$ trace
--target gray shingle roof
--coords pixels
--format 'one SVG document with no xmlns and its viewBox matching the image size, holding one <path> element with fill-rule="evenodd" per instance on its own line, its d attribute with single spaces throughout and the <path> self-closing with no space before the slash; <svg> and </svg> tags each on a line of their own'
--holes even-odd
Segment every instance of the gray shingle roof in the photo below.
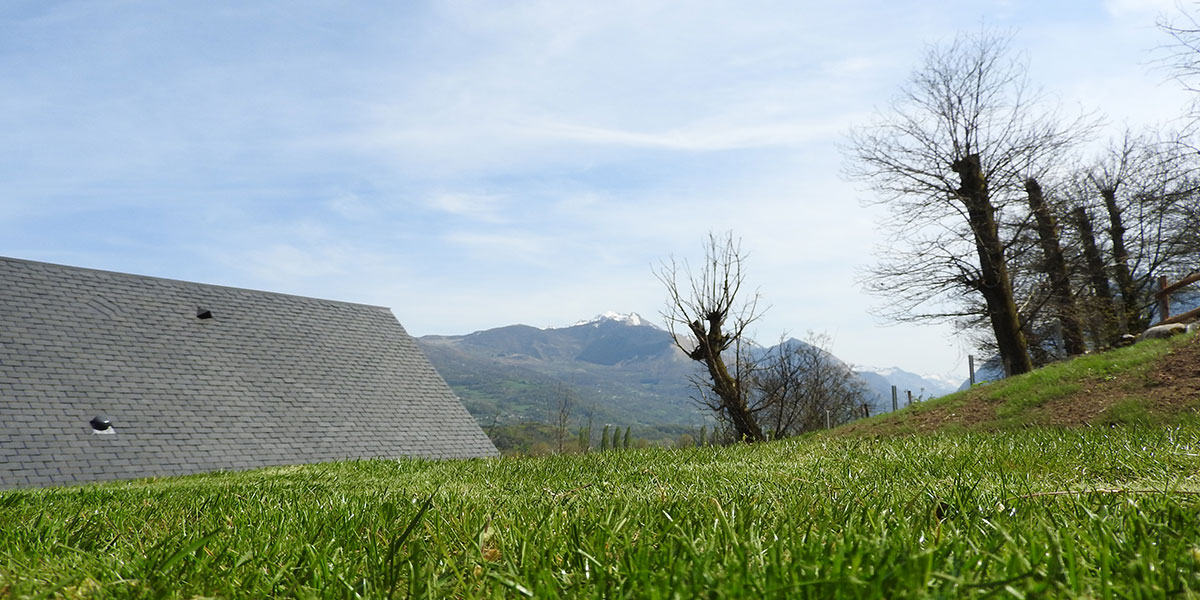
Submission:
<svg viewBox="0 0 1200 600">
<path fill-rule="evenodd" d="M 70 267 L 0 257 L 0 488 L 61 484 L 374 457 L 419 457 L 442 458 L 496 456 L 496 449 L 387 308 Z M 101 414 L 112 421 L 111 433 L 96 433 L 89 421 Z M 212 318 L 198 318 L 201 311 L 210 311 Z"/>
</svg>

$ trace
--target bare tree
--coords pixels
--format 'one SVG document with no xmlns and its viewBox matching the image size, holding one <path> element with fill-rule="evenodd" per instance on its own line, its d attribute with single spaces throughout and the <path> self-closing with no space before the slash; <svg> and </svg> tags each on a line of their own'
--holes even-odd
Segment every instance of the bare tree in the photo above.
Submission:
<svg viewBox="0 0 1200 600">
<path fill-rule="evenodd" d="M 1078 199 L 1079 204 L 1088 208 L 1095 207 L 1107 216 L 1108 251 L 1106 266 L 1114 281 L 1117 294 L 1116 319 L 1122 333 L 1137 333 L 1149 325 L 1154 307 L 1154 285 L 1159 275 L 1179 276 L 1192 272 L 1200 262 L 1200 246 L 1195 218 L 1200 186 L 1197 175 L 1196 153 L 1181 142 L 1182 137 L 1150 132 L 1136 135 L 1128 131 L 1112 144 L 1085 176 L 1092 188 L 1092 194 Z"/>
<path fill-rule="evenodd" d="M 869 184 L 880 195 L 870 202 L 892 208 L 892 243 L 866 283 L 869 290 L 888 296 L 890 304 L 883 315 L 902 321 L 948 320 L 963 323 L 985 318 L 1008 375 L 1022 373 L 1032 367 L 1007 261 L 1013 236 L 1003 236 L 1002 226 L 1007 215 L 1020 231 L 1029 221 L 1020 201 L 1027 178 L 1040 176 L 1056 158 L 1095 126 L 1083 116 L 1063 125 L 1055 113 L 1040 110 L 1041 98 L 1027 86 L 1025 63 L 1010 54 L 1008 37 L 983 33 L 959 36 L 950 45 L 932 48 L 890 108 L 871 125 L 852 131 L 849 143 L 850 175 Z M 971 295 L 983 302 L 961 301 Z"/>
<path fill-rule="evenodd" d="M 691 359 L 703 364 L 707 373 L 705 385 L 713 395 L 701 394 L 701 401 L 719 416 L 729 422 L 737 439 L 752 442 L 764 440 L 763 432 L 750 409 L 739 363 L 739 345 L 743 343 L 749 325 L 760 316 L 758 309 L 759 293 L 745 290 L 744 255 L 737 240 L 729 233 L 722 235 L 710 233 L 705 244 L 705 258 L 699 268 L 694 270 L 686 260 L 678 261 L 673 257 L 662 263 L 655 274 L 668 291 L 667 306 L 662 314 L 677 346 Z M 733 370 L 726 362 L 727 357 L 735 360 Z"/>
<path fill-rule="evenodd" d="M 1084 319 L 1089 325 L 1094 344 L 1098 347 L 1108 345 L 1119 330 L 1114 308 L 1114 301 L 1104 263 L 1094 232 L 1093 219 L 1083 204 L 1076 204 L 1071 210 L 1070 217 L 1078 236 L 1082 259 L 1082 267 L 1091 293 L 1082 304 Z"/>
<path fill-rule="evenodd" d="M 557 453 L 562 454 L 565 449 L 565 444 L 568 431 L 568 427 L 571 411 L 573 407 L 573 395 L 570 388 L 566 386 L 560 385 L 558 390 L 556 402 L 552 408 L 554 409 L 551 415 L 555 430 L 555 437 L 557 448 Z"/>
<path fill-rule="evenodd" d="M 1200 22 L 1194 14 L 1180 6 L 1175 19 L 1164 17 L 1159 20 L 1158 26 L 1171 38 L 1171 42 L 1162 48 L 1165 53 L 1162 57 L 1162 62 L 1168 67 L 1185 90 L 1199 93 L 1193 98 L 1188 117 L 1193 127 L 1200 121 L 1200 70 Z"/>
<path fill-rule="evenodd" d="M 866 384 L 852 369 L 827 351 L 828 337 L 811 333 L 806 341 L 780 339 L 780 343 L 755 360 L 750 379 L 750 408 L 772 440 L 824 428 L 827 421 L 838 424 L 853 420 L 856 410 L 865 403 Z"/>
<path fill-rule="evenodd" d="M 1069 272 L 1059 236 L 1058 220 L 1046 199 L 1042 187 L 1035 178 L 1029 178 L 1025 184 L 1030 210 L 1035 219 L 1038 238 L 1042 256 L 1037 269 L 1047 275 L 1050 295 L 1053 300 L 1058 327 L 1062 330 L 1065 353 L 1072 356 L 1082 354 L 1086 351 L 1082 323 L 1076 303 Z"/>
</svg>

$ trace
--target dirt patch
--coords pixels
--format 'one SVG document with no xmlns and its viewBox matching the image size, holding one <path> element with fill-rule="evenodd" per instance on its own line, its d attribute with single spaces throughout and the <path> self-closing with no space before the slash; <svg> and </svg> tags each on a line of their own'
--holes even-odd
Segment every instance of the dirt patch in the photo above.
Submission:
<svg viewBox="0 0 1200 600">
<path fill-rule="evenodd" d="M 995 407 L 984 399 L 980 390 L 970 391 L 964 398 L 932 405 L 914 407 L 902 418 L 884 418 L 868 422 L 854 423 L 838 429 L 837 433 L 860 436 L 887 436 L 917 433 L 927 433 L 950 427 L 975 428 L 996 420 Z"/>
<path fill-rule="evenodd" d="M 1200 337 L 1196 337 L 1171 352 L 1148 371 L 1139 369 L 1108 380 L 1086 380 L 1081 383 L 1084 389 L 1070 396 L 1053 400 L 1039 407 L 1033 413 L 1033 421 L 1053 426 L 1078 426 L 1095 424 L 1104 418 L 1105 412 L 1122 402 L 1133 398 L 1142 402 L 1149 413 L 1156 416 L 1175 415 L 1195 408 L 1200 401 Z"/>
<path fill-rule="evenodd" d="M 1195 336 L 1192 340 L 1169 355 L 1151 371 L 1148 379 L 1154 383 L 1153 392 L 1150 396 L 1154 408 L 1171 413 L 1177 413 L 1195 409 L 1200 402 L 1200 336 Z"/>
<path fill-rule="evenodd" d="M 1124 377 L 1107 381 L 1084 381 L 1082 390 L 1070 396 L 1054 399 L 1030 411 L 1032 421 L 1050 426 L 1078 426 L 1089 425 L 1099 421 L 1106 412 L 1121 402 L 1138 393 L 1137 388 L 1131 390 L 1121 381 Z"/>
</svg>

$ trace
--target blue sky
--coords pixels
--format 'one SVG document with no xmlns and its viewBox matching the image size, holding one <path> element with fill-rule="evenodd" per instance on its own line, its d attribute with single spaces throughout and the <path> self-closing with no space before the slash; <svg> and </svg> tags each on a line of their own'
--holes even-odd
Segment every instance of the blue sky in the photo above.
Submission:
<svg viewBox="0 0 1200 600">
<path fill-rule="evenodd" d="M 1028 55 L 1031 77 L 1060 103 L 1104 112 L 1112 128 L 1169 123 L 1180 116 L 1189 97 L 1153 61 L 1167 38 L 1153 27 L 1157 16 L 1176 9 L 1170 0 L 1078 1 L 661 2 L 653 0 L 594 2 L 67 2 L 7 0 L 0 13 L 0 255 L 389 306 L 412 334 L 457 334 L 515 323 L 560 327 L 611 309 L 656 319 L 665 298 L 652 268 L 666 256 L 696 257 L 707 231 L 733 230 L 749 253 L 750 279 L 771 307 L 756 333 L 764 340 L 812 330 L 830 333 L 835 354 L 853 363 L 936 373 L 965 371 L 965 351 L 949 327 L 884 326 L 868 310 L 882 300 L 861 292 L 855 279 L 871 261 L 883 212 L 859 205 L 869 191 L 843 178 L 841 145 L 850 126 L 866 123 L 914 69 L 925 46 L 983 26 L 1014 29 L 1014 46 Z"/>
</svg>

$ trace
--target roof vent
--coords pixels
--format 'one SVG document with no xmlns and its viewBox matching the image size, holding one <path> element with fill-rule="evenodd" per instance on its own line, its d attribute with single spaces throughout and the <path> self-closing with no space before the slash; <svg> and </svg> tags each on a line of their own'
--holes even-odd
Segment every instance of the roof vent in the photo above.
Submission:
<svg viewBox="0 0 1200 600">
<path fill-rule="evenodd" d="M 196 316 L 200 319 L 209 319 L 213 318 L 213 313 L 209 310 L 198 307 Z"/>
<path fill-rule="evenodd" d="M 111 421 L 108 417 L 101 415 L 97 415 L 92 418 L 89 423 L 92 427 L 93 433 L 102 434 L 110 434 L 115 433 Z"/>
</svg>

